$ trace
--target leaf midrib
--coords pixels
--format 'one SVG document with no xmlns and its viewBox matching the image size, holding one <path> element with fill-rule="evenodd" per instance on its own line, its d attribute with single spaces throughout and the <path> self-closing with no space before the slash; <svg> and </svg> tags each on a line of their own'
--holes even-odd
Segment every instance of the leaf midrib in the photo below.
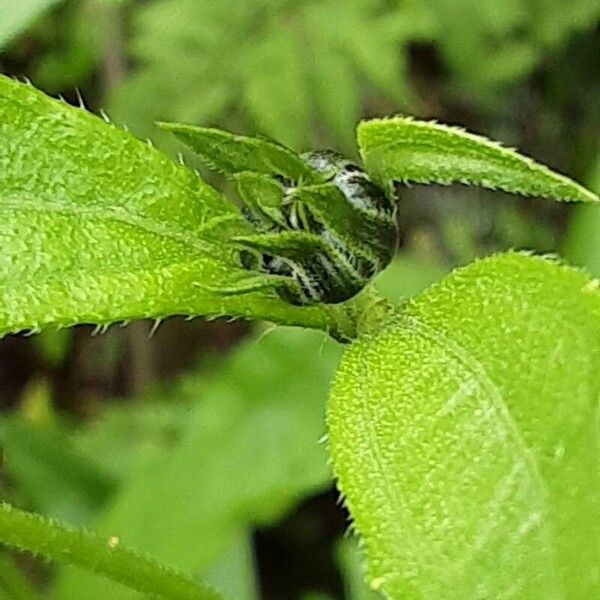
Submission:
<svg viewBox="0 0 600 600">
<path fill-rule="evenodd" d="M 129 212 L 122 205 L 112 205 L 104 204 L 100 207 L 81 206 L 57 201 L 44 201 L 43 203 L 20 196 L 0 198 L 0 210 L 4 208 L 15 211 L 33 211 L 41 213 L 62 214 L 70 216 L 82 217 L 89 220 L 100 219 L 122 223 L 133 227 L 146 233 L 180 243 L 203 255 L 210 254 L 215 251 L 215 243 L 211 243 L 201 239 L 201 234 L 224 222 L 232 220 L 238 220 L 238 215 L 233 213 L 211 218 L 199 225 L 193 236 L 191 231 L 176 227 L 149 217 Z"/>
<path fill-rule="evenodd" d="M 545 539 L 553 574 L 560 573 L 559 565 L 556 553 L 556 546 L 553 542 L 554 536 L 551 531 L 548 522 L 550 511 L 548 504 L 549 493 L 545 482 L 540 472 L 533 453 L 527 444 L 515 420 L 508 410 L 500 389 L 487 372 L 485 368 L 478 359 L 456 341 L 448 338 L 445 334 L 425 323 L 417 317 L 408 313 L 403 313 L 403 322 L 411 325 L 416 332 L 422 335 L 431 343 L 439 347 L 467 371 L 488 395 L 499 419 L 506 424 L 518 448 L 519 454 L 523 456 L 530 477 L 538 494 L 538 501 L 544 515 L 540 521 L 540 529 Z M 563 592 L 562 578 L 557 576 L 555 580 L 559 585 L 559 590 Z"/>
</svg>

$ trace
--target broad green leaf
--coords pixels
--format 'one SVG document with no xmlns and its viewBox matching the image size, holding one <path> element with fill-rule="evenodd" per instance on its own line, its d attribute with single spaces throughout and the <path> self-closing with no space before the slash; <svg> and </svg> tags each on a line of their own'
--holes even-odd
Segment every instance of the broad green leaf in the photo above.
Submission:
<svg viewBox="0 0 600 600">
<path fill-rule="evenodd" d="M 389 181 L 445 184 L 460 183 L 501 190 L 528 196 L 536 196 L 568 201 L 595 202 L 599 201 L 597 196 L 563 175 L 558 174 L 528 158 L 483 137 L 469 133 L 459 128 L 428 122 L 415 120 L 409 117 L 395 117 L 388 119 L 378 119 L 361 122 L 358 128 L 358 142 L 365 165 L 371 174 L 383 183 Z"/>
<path fill-rule="evenodd" d="M 39 16 L 46 10 L 52 6 L 58 4 L 61 0 L 28 0 L 24 1 L 14 0 L 0 0 L 0 53 L 4 46 L 25 29 Z"/>
<path fill-rule="evenodd" d="M 230 361 L 209 380 L 204 370 L 185 378 L 165 392 L 165 400 L 187 400 L 194 405 L 187 417 L 187 426 L 171 451 L 164 450 L 162 457 L 152 453 L 137 468 L 105 513 L 92 526 L 179 568 L 206 577 L 206 573 L 228 548 L 231 542 L 253 525 L 271 523 L 280 518 L 301 499 L 331 485 L 331 477 L 324 445 L 319 443 L 324 431 L 325 404 L 330 380 L 340 355 L 340 349 L 320 333 L 279 329 L 257 340 L 251 340 L 235 352 Z M 132 597 L 123 587 L 119 589 L 100 579 L 91 581 L 88 574 L 69 572 L 59 583 L 55 595 L 63 600 L 79 598 L 85 580 L 86 600 L 121 600 Z"/>
<path fill-rule="evenodd" d="M 252 316 L 287 320 L 295 315 L 304 323 L 323 324 L 328 318 L 320 308 L 295 308 L 281 302 L 271 290 L 250 295 L 222 297 L 209 290 L 226 281 L 229 286 L 249 275 L 240 265 L 236 248 L 227 242 L 231 235 L 249 231 L 236 209 L 191 171 L 133 137 L 82 110 L 51 99 L 31 87 L 2 77 L 0 81 L 0 198 L 2 253 L 0 260 L 0 334 L 26 329 L 37 330 L 48 325 L 65 326 L 80 322 L 105 323 L 146 317 L 161 318 L 171 314 Z"/>
<path fill-rule="evenodd" d="M 406 310 L 372 335 L 358 340 L 345 355 L 333 385 L 328 414 L 329 436 L 334 469 L 366 551 L 370 584 L 391 599 L 485 598 L 568 599 L 597 598 L 600 594 L 600 443 L 598 409 L 600 394 L 600 291 L 597 284 L 582 273 L 547 259 L 513 253 L 489 258 L 459 270 L 408 303 Z"/>
<path fill-rule="evenodd" d="M 299 498 L 314 491 L 310 480 L 313 475 L 329 481 L 322 468 L 320 447 L 313 442 L 322 435 L 322 404 L 340 352 L 317 334 L 279 330 L 258 341 L 251 341 L 235 355 L 231 367 L 207 385 L 203 381 L 207 374 L 203 368 L 160 393 L 150 394 L 151 402 L 140 402 L 133 406 L 118 405 L 76 435 L 75 445 L 94 466 L 120 480 L 129 479 L 115 501 L 117 505 L 99 522 L 108 531 L 120 527 L 141 545 L 164 548 L 157 550 L 173 558 L 184 557 L 180 566 L 188 568 L 195 552 L 201 566 L 217 557 L 227 538 L 244 536 L 231 524 L 230 513 L 243 498 L 243 494 L 226 494 L 226 503 L 217 494 L 217 489 L 228 490 L 235 484 L 228 480 L 226 488 L 211 474 L 220 470 L 216 467 L 203 474 L 207 461 L 222 460 L 224 477 L 239 462 L 242 482 L 256 472 L 255 468 L 244 469 L 253 440 L 271 426 L 273 433 L 281 426 L 284 432 L 272 441 L 264 471 L 273 470 L 282 490 L 287 480 Z M 412 295 L 440 277 L 441 269 L 401 256 L 375 282 L 391 300 Z M 248 581 L 243 569 L 218 575 L 224 560 L 220 558 L 203 577 L 232 598 L 242 598 L 236 586 Z M 176 507 L 188 506 L 179 519 L 164 507 L 170 501 L 163 494 L 146 509 L 146 495 L 161 487 L 163 471 L 167 463 L 174 471 L 170 499 Z M 214 546 L 197 537 L 192 540 L 188 534 L 188 523 L 196 523 L 198 528 L 208 527 L 204 511 L 213 515 L 214 505 L 218 505 L 221 516 L 214 519 L 225 540 L 216 537 Z M 294 476 L 295 468 L 286 475 L 285 465 L 275 456 L 288 454 L 287 442 L 294 448 L 289 460 L 304 463 L 309 486 L 302 491 L 303 479 Z M 235 414 L 230 400 L 223 398 L 222 383 L 232 380 L 237 399 L 233 404 L 239 407 L 239 429 L 234 425 Z M 216 439 L 213 458 L 200 441 L 215 422 L 222 422 L 211 435 Z M 151 518 L 157 528 L 167 532 L 164 538 L 155 538 L 151 531 L 145 532 L 145 518 Z M 187 432 L 184 426 L 190 421 L 190 407 L 202 397 L 207 397 L 207 406 L 192 409 L 193 424 Z M 100 599 L 108 584 L 94 579 L 93 591 Z M 271 489 L 263 494 L 273 502 L 280 496 Z M 72 577 L 81 583 L 90 581 L 88 573 Z M 217 459 L 222 443 L 226 446 L 227 456 Z M 268 373 L 252 368 L 258 363 L 268 366 Z M 235 435 L 244 436 L 244 442 L 229 444 Z M 191 494 L 201 498 L 192 506 L 187 505 Z M 212 492 L 203 500 L 203 484 Z M 129 520 L 128 514 L 136 514 L 137 506 L 143 513 Z M 302 357 L 302 367 L 296 368 L 296 357 Z M 258 482 L 268 487 L 268 478 Z M 279 464 L 276 469 L 268 465 Z"/>
<path fill-rule="evenodd" d="M 132 15 L 128 49 L 132 65 L 127 77 L 111 96 L 109 113 L 137 133 L 156 139 L 157 132 L 147 128 L 150 122 L 162 120 L 235 128 L 246 133 L 261 132 L 290 144 L 297 149 L 310 145 L 347 149 L 354 146 L 352 135 L 357 119 L 350 120 L 359 100 L 394 110 L 413 107 L 397 103 L 406 97 L 412 83 L 404 66 L 409 63 L 409 43 L 423 38 L 423 12 L 429 12 L 419 3 L 392 3 L 370 0 L 299 2 L 275 0 L 240 0 L 224 2 L 205 0 L 156 0 L 138 6 Z M 397 33 L 398 24 L 403 28 L 402 36 Z M 342 128 L 346 122 L 352 130 Z M 334 113 L 337 100 L 339 111 Z"/>
<path fill-rule="evenodd" d="M 232 175 L 248 171 L 271 175 L 279 175 L 295 180 L 312 176 L 312 169 L 296 153 L 276 142 L 260 138 L 238 135 L 217 129 L 205 128 L 175 123 L 159 123 L 160 127 L 175 134 L 178 138 L 192 149 L 209 168 L 223 174 Z"/>
</svg>

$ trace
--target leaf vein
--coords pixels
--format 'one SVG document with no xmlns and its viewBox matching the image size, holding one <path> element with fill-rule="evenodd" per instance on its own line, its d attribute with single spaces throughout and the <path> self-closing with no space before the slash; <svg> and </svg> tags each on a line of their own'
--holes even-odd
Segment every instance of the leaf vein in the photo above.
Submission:
<svg viewBox="0 0 600 600">
<path fill-rule="evenodd" d="M 131 213 L 121 206 L 107 205 L 100 207 L 86 207 L 58 202 L 44 201 L 42 205 L 38 202 L 20 197 L 0 199 L 0 208 L 7 210 L 20 211 L 32 211 L 40 213 L 53 213 L 79 217 L 87 219 L 112 220 L 134 227 L 148 233 L 172 240 L 193 248 L 197 252 L 204 254 L 214 251 L 214 245 L 200 238 L 201 233 L 225 221 L 237 220 L 238 216 L 234 214 L 213 218 L 199 226 L 196 232 L 186 231 L 148 217 Z"/>
<path fill-rule="evenodd" d="M 533 455 L 515 421 L 505 405 L 501 391 L 494 381 L 490 378 L 482 364 L 471 354 L 457 342 L 449 338 L 439 331 L 434 329 L 414 315 L 406 314 L 407 323 L 432 343 L 440 347 L 465 368 L 480 385 L 490 398 L 494 410 L 498 419 L 507 426 L 510 434 L 517 447 L 524 466 L 538 495 L 538 502 L 542 515 L 548 515 L 548 492 Z M 547 525 L 547 520 L 542 517 L 540 521 L 540 530 L 545 542 L 545 548 L 548 552 L 549 560 L 553 566 L 552 573 L 560 572 L 554 546 L 552 542 L 553 537 Z"/>
</svg>

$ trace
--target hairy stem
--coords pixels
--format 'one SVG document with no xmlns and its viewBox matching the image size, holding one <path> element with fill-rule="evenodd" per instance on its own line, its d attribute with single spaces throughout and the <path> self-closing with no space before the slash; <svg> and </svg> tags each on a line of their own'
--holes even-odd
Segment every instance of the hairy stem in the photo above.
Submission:
<svg viewBox="0 0 600 600">
<path fill-rule="evenodd" d="M 190 577 L 172 568 L 164 566 L 150 558 L 138 554 L 120 545 L 118 538 L 105 539 L 84 530 L 74 529 L 37 515 L 19 510 L 3 502 L 0 506 L 0 541 L 8 546 L 66 564 L 73 565 L 91 570 L 143 593 L 171 600 L 224 600 L 220 594 L 208 586 L 194 582 Z"/>
</svg>

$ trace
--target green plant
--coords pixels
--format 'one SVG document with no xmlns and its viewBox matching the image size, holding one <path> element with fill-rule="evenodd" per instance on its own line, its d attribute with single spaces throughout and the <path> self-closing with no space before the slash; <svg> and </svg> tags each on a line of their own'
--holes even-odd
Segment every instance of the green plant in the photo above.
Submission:
<svg viewBox="0 0 600 600">
<path fill-rule="evenodd" d="M 363 112 L 374 115 L 402 110 L 420 114 L 431 112 L 439 101 L 438 95 L 499 112 L 507 111 L 507 92 L 533 74 L 548 68 L 576 33 L 592 31 L 600 15 L 596 0 L 576 0 L 566 12 L 560 0 L 500 0 L 483 4 L 477 0 L 395 0 L 370 0 L 303 2 L 292 0 L 240 0 L 215 3 L 208 0 L 160 0 L 141 7 L 132 16 L 127 50 L 135 68 L 108 97 L 109 113 L 139 134 L 169 144 L 150 124 L 157 119 L 219 125 L 268 134 L 298 149 L 315 139 L 348 152 L 354 150 L 353 127 Z M 416 45 L 433 47 L 447 76 L 424 90 L 410 73 L 415 68 L 410 52 Z"/>
<path fill-rule="evenodd" d="M 296 153 L 270 141 L 180 125 L 169 125 L 214 169 L 244 178 L 240 193 L 245 206 L 281 225 L 290 196 L 297 195 L 310 231 L 296 228 L 294 237 L 257 247 L 255 225 L 189 169 L 81 109 L 51 100 L 31 87 L 0 78 L 0 198 L 2 238 L 0 332 L 7 333 L 93 322 L 100 327 L 137 318 L 161 319 L 172 314 L 243 317 L 328 331 L 337 340 L 352 341 L 336 374 L 328 410 L 329 447 L 334 471 L 366 550 L 369 584 L 389 598 L 487 597 L 592 598 L 599 592 L 600 495 L 597 405 L 600 388 L 596 375 L 600 362 L 600 293 L 597 281 L 553 259 L 514 252 L 493 256 L 460 269 L 405 305 L 388 305 L 370 284 L 344 302 L 292 305 L 280 294 L 272 273 L 256 267 L 266 255 L 286 258 L 291 251 L 311 252 L 306 238 L 339 234 L 352 254 L 364 248 L 366 239 L 342 223 L 362 216 L 358 207 L 346 213 L 337 210 L 346 196 Z M 458 129 L 399 117 L 362 122 L 358 131 L 359 148 L 367 174 L 383 191 L 392 183 L 464 183 L 521 194 L 592 203 L 599 199 L 581 186 L 508 149 Z M 0 515 L 0 539 L 8 545 L 97 570 L 140 591 L 170 598 L 213 598 L 217 593 L 128 550 L 109 535 L 105 541 L 4 506 Z M 228 512 L 251 515 L 244 523 L 261 520 L 266 497 L 277 497 L 277 486 L 257 485 L 253 502 L 214 513 L 217 524 Z M 240 259 L 240 249 L 257 251 L 255 264 Z M 325 476 L 319 472 L 300 485 L 320 485 Z M 185 462 L 196 447 L 192 438 L 179 459 Z M 309 194 L 316 186 L 323 195 L 319 206 Z M 294 490 L 279 490 L 282 504 L 295 494 Z M 146 551 L 143 538 L 133 544 Z"/>
</svg>

